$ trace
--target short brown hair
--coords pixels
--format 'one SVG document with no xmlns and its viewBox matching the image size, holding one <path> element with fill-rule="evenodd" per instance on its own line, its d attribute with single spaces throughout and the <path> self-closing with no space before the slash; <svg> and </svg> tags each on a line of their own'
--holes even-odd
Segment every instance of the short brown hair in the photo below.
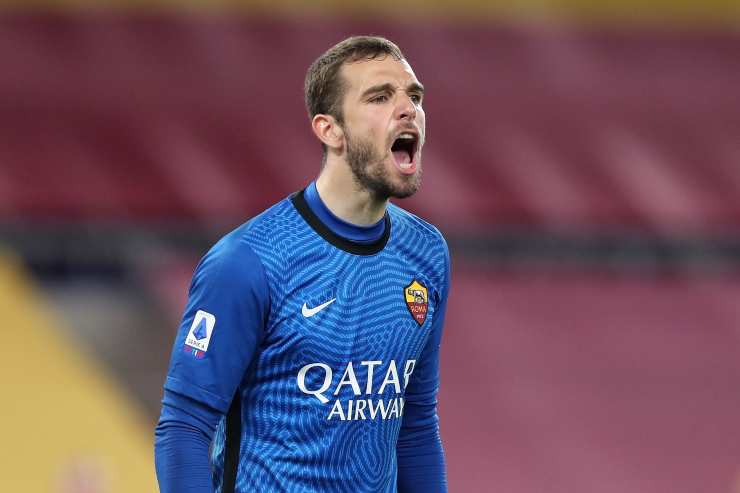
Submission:
<svg viewBox="0 0 740 493">
<path fill-rule="evenodd" d="M 343 63 L 364 60 L 370 60 L 389 55 L 400 61 L 405 58 L 396 44 L 387 39 L 376 36 L 353 36 L 342 41 L 329 49 L 312 63 L 307 72 L 304 87 L 305 103 L 310 119 L 319 114 L 327 114 L 336 118 L 342 124 L 343 118 L 341 103 L 346 87 L 338 73 Z"/>
</svg>

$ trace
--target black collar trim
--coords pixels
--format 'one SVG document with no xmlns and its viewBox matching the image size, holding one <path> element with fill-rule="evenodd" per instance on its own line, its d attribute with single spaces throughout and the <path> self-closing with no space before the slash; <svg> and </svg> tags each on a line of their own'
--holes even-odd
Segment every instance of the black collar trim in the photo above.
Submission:
<svg viewBox="0 0 740 493">
<path fill-rule="evenodd" d="M 290 199 L 297 211 L 313 230 L 328 242 L 338 248 L 355 255 L 373 255 L 379 253 L 385 246 L 390 236 L 391 226 L 391 222 L 387 210 L 384 216 L 384 231 L 382 236 L 377 240 L 371 243 L 360 243 L 354 242 L 336 234 L 322 222 L 310 208 L 304 196 L 305 189 L 291 195 Z"/>
</svg>

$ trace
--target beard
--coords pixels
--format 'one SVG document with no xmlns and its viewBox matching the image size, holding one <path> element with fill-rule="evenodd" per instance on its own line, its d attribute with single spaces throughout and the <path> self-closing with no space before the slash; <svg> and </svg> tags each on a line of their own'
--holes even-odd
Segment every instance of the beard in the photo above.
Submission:
<svg viewBox="0 0 740 493">
<path fill-rule="evenodd" d="M 376 150 L 371 141 L 360 138 L 354 138 L 345 127 L 347 147 L 347 161 L 353 174 L 355 181 L 361 190 L 366 190 L 377 199 L 384 200 L 391 198 L 406 198 L 414 194 L 419 189 L 421 182 L 421 149 L 417 150 L 417 172 L 412 175 L 402 175 L 396 182 L 384 166 L 389 152 L 384 155 Z M 386 148 L 390 149 L 390 143 Z"/>
</svg>

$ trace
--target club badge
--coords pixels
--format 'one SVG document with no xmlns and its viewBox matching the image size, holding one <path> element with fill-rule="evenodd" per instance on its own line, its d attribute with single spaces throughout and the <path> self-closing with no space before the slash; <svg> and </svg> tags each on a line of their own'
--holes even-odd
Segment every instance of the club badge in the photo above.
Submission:
<svg viewBox="0 0 740 493">
<path fill-rule="evenodd" d="M 404 296 L 407 307 L 413 318 L 419 326 L 423 325 L 426 319 L 428 308 L 428 291 L 426 287 L 415 279 L 404 288 Z"/>
</svg>

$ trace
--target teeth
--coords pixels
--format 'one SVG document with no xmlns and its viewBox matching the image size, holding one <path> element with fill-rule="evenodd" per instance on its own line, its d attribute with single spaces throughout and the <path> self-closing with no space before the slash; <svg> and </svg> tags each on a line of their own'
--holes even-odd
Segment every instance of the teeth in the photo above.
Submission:
<svg viewBox="0 0 740 493">
<path fill-rule="evenodd" d="M 415 135 L 414 135 L 410 133 L 401 133 L 398 138 L 407 139 L 415 139 Z"/>
</svg>

